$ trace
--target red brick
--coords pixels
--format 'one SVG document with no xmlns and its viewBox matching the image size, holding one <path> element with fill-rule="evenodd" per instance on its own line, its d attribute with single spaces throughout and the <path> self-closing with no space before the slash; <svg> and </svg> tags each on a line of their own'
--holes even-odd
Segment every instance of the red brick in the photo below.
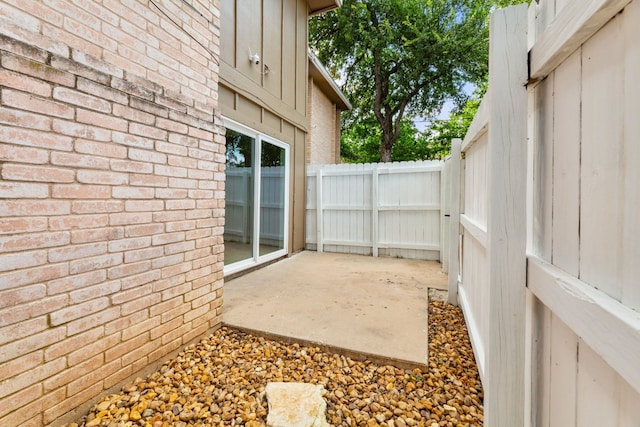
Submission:
<svg viewBox="0 0 640 427">
<path fill-rule="evenodd" d="M 177 210 L 179 209 L 184 210 L 191 209 L 195 209 L 196 205 L 195 200 L 181 199 L 176 200 L 169 200 L 165 201 L 167 210 Z"/>
<path fill-rule="evenodd" d="M 183 342 L 187 343 L 188 342 L 201 336 L 205 334 L 210 328 L 208 323 L 204 323 L 200 325 L 196 327 L 195 328 L 192 324 L 191 330 L 187 332 L 183 335 Z"/>
<path fill-rule="evenodd" d="M 205 248 L 201 248 L 191 251 L 187 254 L 185 254 L 185 259 L 188 260 L 193 260 L 194 262 L 198 261 L 203 258 L 206 257 L 211 254 L 211 248 L 209 247 L 203 247 Z M 209 258 L 212 258 L 214 261 L 217 260 L 217 256 L 213 256 Z M 199 268 L 199 265 L 198 267 L 195 268 Z"/>
<path fill-rule="evenodd" d="M 50 346 L 44 351 L 44 357 L 46 361 L 52 360 L 62 356 L 64 356 L 76 350 L 81 349 L 86 350 L 100 338 L 104 336 L 104 327 L 99 327 L 75 336 L 66 338 L 65 340 Z M 69 366 L 75 366 L 77 363 L 74 364 Z"/>
<path fill-rule="evenodd" d="M 112 191 L 112 195 L 114 198 L 131 199 L 154 199 L 154 189 L 150 188 L 136 187 L 113 187 Z M 149 222 L 151 219 L 149 217 Z"/>
<path fill-rule="evenodd" d="M 152 235 L 162 233 L 164 232 L 164 224 L 144 224 L 140 225 L 127 226 L 125 229 L 125 237 L 132 237 Z"/>
<path fill-rule="evenodd" d="M 0 35 L 0 50 L 4 50 L 22 57 L 26 57 L 39 62 L 44 63 L 46 62 L 49 55 L 50 54 L 46 51 L 29 44 L 24 43 L 10 36 L 4 35 Z M 40 9 L 36 7 L 30 9 L 30 13 L 31 13 L 37 16 L 36 10 Z M 62 18 L 59 14 L 60 19 Z"/>
<path fill-rule="evenodd" d="M 86 316 L 77 320 L 73 321 L 67 325 L 67 331 L 70 336 L 75 334 L 104 324 L 120 316 L 120 307 L 113 307 L 103 311 Z"/>
<path fill-rule="evenodd" d="M 162 336 L 161 341 L 163 344 L 167 344 L 171 342 L 177 341 L 182 342 L 182 338 L 191 328 L 191 324 L 186 324 L 174 329 L 173 329 Z"/>
<path fill-rule="evenodd" d="M 190 137 L 186 135 L 171 133 L 169 136 L 169 142 L 179 145 L 187 147 L 198 147 L 198 139 Z M 194 148 L 189 148 L 188 150 L 189 156 L 194 157 L 198 157 L 191 154 L 192 150 L 201 151 Z M 173 154 L 178 154 L 182 155 L 182 152 L 177 152 Z M 208 155 L 212 155 L 209 152 Z"/>
<path fill-rule="evenodd" d="M 132 174 L 130 177 L 130 185 L 134 186 L 155 187 L 168 187 L 168 177 L 159 176 L 151 175 L 144 175 Z M 158 195 L 158 191 L 155 191 L 155 197 L 160 198 L 165 198 Z M 187 192 L 184 190 L 184 197 L 187 197 Z"/>
<path fill-rule="evenodd" d="M 62 217 L 57 217 L 49 219 L 49 226 L 51 230 L 66 230 L 78 228 L 86 229 L 91 228 L 98 228 L 108 226 L 109 218 L 107 214 L 94 214 L 92 215 L 70 215 Z"/>
<path fill-rule="evenodd" d="M 46 116 L 8 108 L 0 107 L 0 123 L 8 124 L 19 127 L 24 127 L 32 129 L 47 131 L 51 129 L 52 119 Z"/>
<path fill-rule="evenodd" d="M 0 382 L 26 371 L 27 371 L 43 363 L 43 350 L 37 350 L 21 356 L 6 363 L 0 364 Z"/>
<path fill-rule="evenodd" d="M 155 190 L 155 194 L 156 198 L 169 199 L 182 199 L 187 197 L 188 191 L 183 189 L 167 188 L 161 188 Z"/>
<path fill-rule="evenodd" d="M 77 121 L 82 123 L 99 125 L 100 127 L 110 129 L 116 131 L 126 131 L 128 126 L 128 121 L 114 117 L 111 115 L 103 114 L 82 109 L 77 109 L 76 116 Z"/>
<path fill-rule="evenodd" d="M 152 268 L 152 265 L 150 261 L 142 261 L 140 262 L 124 264 L 108 269 L 108 277 L 111 279 L 116 279 L 123 278 L 128 276 L 146 272 Z"/>
<path fill-rule="evenodd" d="M 165 323 L 177 318 L 181 319 L 183 322 L 183 315 L 189 312 L 191 308 L 189 304 L 184 304 L 186 303 L 182 302 L 178 306 L 172 309 L 164 311 L 161 316 L 162 322 Z"/>
<path fill-rule="evenodd" d="M 94 185 L 68 184 L 55 184 L 52 188 L 52 198 L 77 199 L 109 199 L 111 195 L 111 187 L 106 186 Z"/>
<path fill-rule="evenodd" d="M 150 352 L 148 358 L 149 363 L 153 362 L 163 357 L 182 346 L 183 344 L 182 339 L 176 339 L 176 340 L 158 347 L 157 350 Z"/>
<path fill-rule="evenodd" d="M 88 41 L 107 50 L 112 52 L 116 50 L 118 46 L 117 42 L 110 39 L 103 34 L 98 30 L 96 30 L 79 22 L 69 19 L 65 19 L 63 27 L 68 32 L 77 36 L 86 42 Z"/>
<path fill-rule="evenodd" d="M 164 209 L 164 202 L 161 200 L 126 200 L 125 207 L 126 211 L 131 212 L 157 211 L 160 211 Z"/>
<path fill-rule="evenodd" d="M 199 162 L 195 159 L 181 156 L 169 155 L 168 158 L 168 165 L 173 166 L 180 167 L 190 169 L 196 169 Z"/>
<path fill-rule="evenodd" d="M 155 294 L 151 294 L 144 297 L 138 298 L 137 300 L 122 304 L 121 309 L 121 315 L 125 315 L 139 311 L 147 308 L 156 304 L 160 301 L 160 295 Z"/>
<path fill-rule="evenodd" d="M 144 273 L 126 277 L 122 279 L 122 289 L 124 290 L 143 285 L 152 282 L 157 281 L 160 277 L 160 271 L 156 270 L 152 270 Z"/>
<path fill-rule="evenodd" d="M 88 184 L 118 185 L 126 185 L 128 182 L 128 175 L 124 173 L 89 170 L 78 170 L 77 177 L 78 182 Z"/>
<path fill-rule="evenodd" d="M 112 200 L 92 200 L 88 201 L 82 200 L 72 201 L 72 212 L 75 214 L 108 213 L 119 212 L 124 211 L 124 204 L 122 201 Z"/>
<path fill-rule="evenodd" d="M 4 69 L 0 69 L 0 79 L 2 82 L 3 86 L 9 87 L 45 97 L 50 97 L 53 90 L 50 84 L 17 72 Z"/>
<path fill-rule="evenodd" d="M 21 339 L 42 331 L 48 328 L 46 316 L 43 316 L 31 319 L 0 328 L 0 345 Z"/>
<path fill-rule="evenodd" d="M 95 355 L 102 355 L 107 349 L 117 345 L 120 341 L 120 334 L 118 331 L 117 333 L 105 334 L 105 336 L 92 342 L 91 345 L 78 348 L 73 348 L 71 353 L 68 354 L 67 358 L 69 366 L 74 366 L 84 361 L 89 359 Z M 105 332 L 106 330 L 106 324 L 105 326 Z"/>
<path fill-rule="evenodd" d="M 180 242 L 185 240 L 185 232 L 176 232 L 174 233 L 166 233 L 153 236 L 152 244 L 154 245 L 164 245 L 164 244 Z"/>
<path fill-rule="evenodd" d="M 110 241 L 108 245 L 109 249 L 109 252 L 118 252 L 130 250 L 143 248 L 151 246 L 151 237 L 146 236 L 148 237 L 130 238 Z"/>
<path fill-rule="evenodd" d="M 0 264 L 0 272 L 15 270 L 37 266 L 45 264 L 47 259 L 46 255 L 46 251 L 35 251 L 31 252 L 22 252 L 14 254 L 6 254 L 2 255 L 2 261 Z"/>
<path fill-rule="evenodd" d="M 70 153 L 56 152 L 51 152 L 51 163 L 55 165 L 68 166 L 72 166 L 78 168 L 101 169 L 109 169 L 109 159 L 92 155 L 83 155 Z"/>
<path fill-rule="evenodd" d="M 183 263 L 185 258 L 183 253 L 157 258 L 152 261 L 152 268 L 157 269 L 161 269 L 165 267 L 173 265 Z"/>
<path fill-rule="evenodd" d="M 164 268 L 161 270 L 162 278 L 166 278 L 174 276 L 180 274 L 186 273 L 190 271 L 192 267 L 192 262 L 184 262 L 184 263 Z"/>
<path fill-rule="evenodd" d="M 11 126 L 0 126 L 0 142 L 19 145 L 44 148 L 52 150 L 71 151 L 72 147 L 72 139 L 66 136 L 57 135 L 52 133 L 36 131 L 36 130 L 23 129 Z"/>
<path fill-rule="evenodd" d="M 190 309 L 187 313 L 186 312 L 183 319 L 185 323 L 193 321 L 197 321 L 198 325 L 202 323 L 201 317 L 206 316 L 210 312 L 210 308 L 208 304 L 197 307 L 199 308 L 194 308 Z"/>
<path fill-rule="evenodd" d="M 166 164 L 167 160 L 166 154 L 160 153 L 154 151 L 129 148 L 128 155 L 129 159 L 161 164 Z"/>
<path fill-rule="evenodd" d="M 148 248 L 130 251 L 125 252 L 124 255 L 125 263 L 133 263 L 145 260 L 150 260 L 159 257 L 163 255 L 163 247 L 152 247 Z"/>
<path fill-rule="evenodd" d="M 75 150 L 80 153 L 114 158 L 125 159 L 127 156 L 127 148 L 114 143 L 105 143 L 88 140 L 78 140 L 75 144 Z"/>
<path fill-rule="evenodd" d="M 5 145 L 0 145 L 0 161 L 40 164 L 44 164 L 48 162 L 49 152 L 41 149 L 17 146 Z"/>
<path fill-rule="evenodd" d="M 153 125 L 155 121 L 155 116 L 152 114 L 143 111 L 119 104 L 115 104 L 113 107 L 113 115 L 119 117 L 129 120 L 149 125 Z"/>
<path fill-rule="evenodd" d="M 154 167 L 154 171 L 156 175 L 166 176 L 179 177 L 187 177 L 187 168 L 155 164 Z"/>
<path fill-rule="evenodd" d="M 153 172 L 153 166 L 150 164 L 142 162 L 129 161 L 123 160 L 111 160 L 110 165 L 112 170 L 117 171 L 139 173 L 144 173 L 148 174 Z"/>
<path fill-rule="evenodd" d="M 169 332 L 182 325 L 182 318 L 178 317 L 157 327 L 152 329 L 150 332 L 151 341 L 161 337 Z"/>
<path fill-rule="evenodd" d="M 2 57 L 2 67 L 15 71 L 34 77 L 47 81 L 56 83 L 65 86 L 73 87 L 75 84 L 75 75 L 59 70 L 45 64 L 22 57 L 6 53 Z"/>
<path fill-rule="evenodd" d="M 137 212 L 133 213 L 114 213 L 109 215 L 109 220 L 111 225 L 129 225 L 150 223 L 152 220 L 152 214 L 149 212 Z"/>
<path fill-rule="evenodd" d="M 166 223 L 166 227 L 165 227 L 167 232 L 182 231 L 191 230 L 195 228 L 195 221 L 191 220 L 186 220 L 188 221 L 179 221 Z"/>
<path fill-rule="evenodd" d="M 35 401 L 30 403 L 15 410 L 3 418 L 0 419 L 0 425 L 7 426 L 34 427 L 40 427 L 45 424 L 42 415 L 42 411 L 46 408 L 65 398 L 65 389 L 61 389 L 55 391 L 40 398 Z M 4 406 L 5 402 L 4 400 L 0 401 L 0 405 Z M 14 407 L 17 406 L 13 403 L 7 406 Z M 12 400 L 10 397 L 7 401 Z M 35 418 L 33 414 L 37 414 Z"/>
<path fill-rule="evenodd" d="M 105 361 L 108 362 L 112 361 L 140 347 L 150 340 L 147 333 L 143 335 L 140 335 L 127 341 L 121 343 L 105 351 Z"/>
<path fill-rule="evenodd" d="M 90 271 L 86 273 L 66 277 L 62 279 L 50 281 L 47 285 L 47 292 L 49 295 L 53 295 L 74 290 L 75 289 L 80 289 L 86 286 L 94 285 L 105 281 L 107 277 L 105 270 L 97 270 L 95 271 Z"/>
<path fill-rule="evenodd" d="M 104 84 L 108 84 L 110 77 L 109 75 L 80 63 L 65 57 L 53 56 L 51 59 L 51 66 L 58 69 L 69 72 L 77 76 L 77 85 L 79 88 L 81 80 L 88 81 L 81 78 L 89 79 L 93 82 Z"/>
<path fill-rule="evenodd" d="M 129 126 L 129 132 L 133 134 L 138 135 L 149 138 L 159 140 L 166 140 L 168 133 L 165 131 L 156 127 L 154 127 L 138 123 L 132 122 Z"/>
<path fill-rule="evenodd" d="M 76 274 L 94 270 L 112 267 L 116 265 L 122 264 L 123 258 L 122 253 L 117 253 L 115 254 L 111 254 L 71 261 L 69 265 L 69 270 L 71 274 Z"/>
<path fill-rule="evenodd" d="M 186 216 L 186 212 L 182 210 L 178 211 L 174 210 L 175 211 L 167 211 L 157 212 L 153 213 L 153 222 L 162 222 L 175 221 L 184 220 Z"/>
<path fill-rule="evenodd" d="M 177 144 L 170 143 L 162 141 L 157 141 L 155 144 L 155 148 L 157 151 L 180 156 L 187 156 L 188 152 L 187 148 L 181 145 Z"/>
<path fill-rule="evenodd" d="M 105 297 L 99 298 L 79 304 L 73 305 L 61 310 L 51 313 L 50 320 L 51 325 L 57 326 L 102 310 L 109 306 L 109 299 Z"/>
<path fill-rule="evenodd" d="M 65 121 L 58 119 L 53 119 L 52 129 L 56 132 L 74 137 L 100 141 L 111 141 L 111 131 L 106 129 L 70 121 Z"/>
<path fill-rule="evenodd" d="M 45 114 L 51 116 L 60 117 L 66 119 L 72 119 L 75 113 L 74 108 L 68 106 L 62 103 L 53 101 L 49 99 L 45 99 L 27 93 L 4 89 L 2 92 L 2 103 L 6 105 L 24 110 Z M 52 127 L 50 121 L 45 129 L 47 130 Z"/>
<path fill-rule="evenodd" d="M 163 129 L 176 133 L 185 134 L 188 132 L 188 126 L 182 123 L 177 122 L 173 120 L 166 119 L 161 117 L 156 117 L 156 126 Z M 183 106 L 180 106 L 183 108 L 187 109 Z M 175 106 L 180 105 L 179 103 Z"/>
<path fill-rule="evenodd" d="M 63 401 L 64 395 L 55 399 L 51 399 L 51 402 L 47 404 L 43 404 L 43 408 L 50 408 L 44 410 L 43 417 L 44 415 L 44 423 L 48 425 L 57 419 L 62 415 L 70 411 L 75 409 L 82 404 L 87 402 L 90 396 L 97 396 L 103 389 L 102 382 L 89 388 L 84 391 L 64 400 Z M 56 391 L 51 393 L 54 394 L 58 392 Z"/>
<path fill-rule="evenodd" d="M 63 357 L 39 366 L 29 371 L 16 376 L 7 381 L 0 383 L 0 398 L 7 396 L 41 381 L 42 380 L 56 374 L 65 368 L 66 361 Z"/>
<path fill-rule="evenodd" d="M 210 171 L 206 171 L 194 169 L 189 169 L 188 172 L 188 178 L 208 181 L 212 181 L 216 178 L 214 178 L 214 173 Z"/>
<path fill-rule="evenodd" d="M 120 292 L 117 293 L 111 296 L 111 303 L 115 305 L 121 304 L 141 297 L 152 293 L 152 284 L 146 284 L 146 285 Z"/>
<path fill-rule="evenodd" d="M 97 355 L 92 358 L 67 369 L 56 375 L 44 381 L 44 389 L 45 393 L 63 387 L 76 379 L 88 374 L 99 367 L 103 361 L 102 355 Z"/>
<path fill-rule="evenodd" d="M 182 280 L 176 285 L 168 288 L 162 291 L 161 296 L 163 301 L 170 300 L 178 296 L 182 296 L 191 291 L 192 287 L 191 282 L 185 282 L 183 276 L 177 276 Z M 181 299 L 184 300 L 184 298 Z"/>
<path fill-rule="evenodd" d="M 153 328 L 159 326 L 160 322 L 160 317 L 153 317 L 130 327 L 122 331 L 122 340 L 126 341 L 146 333 Z"/>
<path fill-rule="evenodd" d="M 120 282 L 116 280 L 92 286 L 87 286 L 82 289 L 75 291 L 70 293 L 70 303 L 80 303 L 97 298 L 104 296 L 110 295 L 120 290 Z"/>
<path fill-rule="evenodd" d="M 94 78 L 90 80 L 83 78 L 78 78 L 77 83 L 77 87 L 80 91 L 94 95 L 100 99 L 104 99 L 118 103 L 117 105 L 113 105 L 113 112 L 115 115 L 116 107 L 124 107 L 118 104 L 128 104 L 128 96 L 103 84 L 96 83 Z"/>
<path fill-rule="evenodd" d="M 71 243 L 76 244 L 87 243 L 91 242 L 121 239 L 124 235 L 124 227 L 105 227 L 105 228 L 82 230 L 71 230 Z"/>
<path fill-rule="evenodd" d="M 70 235 L 66 232 L 51 232 L 49 233 L 35 233 L 26 235 L 6 236 L 0 236 L 0 253 L 5 252 L 21 251 L 26 250 L 40 248 L 45 248 L 65 245 L 70 242 Z"/>
<path fill-rule="evenodd" d="M 105 324 L 105 334 L 110 335 L 114 334 L 120 337 L 122 330 L 128 327 L 132 326 L 136 324 L 144 321 L 149 318 L 148 310 L 142 310 L 125 316 L 120 316 L 112 321 Z"/>
<path fill-rule="evenodd" d="M 6 164 L 2 169 L 2 178 L 8 180 L 29 181 L 68 183 L 74 181 L 75 173 L 73 170 L 59 168 L 40 166 L 21 165 L 15 164 Z"/>
<path fill-rule="evenodd" d="M 86 375 L 72 382 L 67 385 L 67 391 L 68 395 L 74 395 L 87 389 L 96 384 L 102 384 L 102 380 L 121 368 L 121 363 L 119 359 L 110 363 L 103 364 L 98 368 L 92 371 Z"/>
<path fill-rule="evenodd" d="M 95 69 L 103 73 L 114 76 L 118 78 L 123 78 L 123 71 L 117 67 L 107 61 L 98 58 L 98 57 L 87 54 L 85 51 L 74 49 L 72 51 L 72 59 L 90 68 Z"/>
<path fill-rule="evenodd" d="M 0 347 L 0 363 L 7 361 L 39 349 L 46 347 L 65 338 L 66 333 L 64 328 L 51 328 L 50 330 L 35 334 L 27 338 L 9 343 Z"/>
<path fill-rule="evenodd" d="M 188 242 L 183 242 L 167 245 L 164 246 L 164 255 L 170 255 L 178 253 L 183 253 L 191 251 L 195 248 L 195 241 L 186 241 Z"/>
<path fill-rule="evenodd" d="M 0 290 L 13 289 L 22 286 L 54 279 L 61 277 L 68 274 L 68 264 L 47 264 L 45 265 L 29 269 L 25 269 L 0 275 Z"/>
<path fill-rule="evenodd" d="M 0 234 L 15 234 L 29 232 L 38 232 L 46 230 L 48 221 L 46 217 L 21 217 L 17 218 L 3 218 L 0 222 Z"/>
<path fill-rule="evenodd" d="M 190 179 L 178 178 L 169 178 L 169 186 L 173 188 L 179 188 L 194 189 L 198 187 L 198 181 Z"/>
<path fill-rule="evenodd" d="M 124 367 L 117 371 L 111 375 L 107 376 L 104 380 L 104 388 L 108 389 L 114 386 L 124 380 L 130 376 L 135 372 L 136 372 L 130 364 L 126 364 L 123 362 Z M 148 351 L 146 347 L 143 347 L 142 350 L 144 350 L 145 356 Z M 147 366 L 147 362 L 143 365 Z"/>
<path fill-rule="evenodd" d="M 169 115 L 168 109 L 164 107 L 159 106 L 153 102 L 147 102 L 153 100 L 153 94 L 148 91 L 146 93 L 148 97 L 147 100 L 135 98 L 131 97 L 130 106 L 135 109 L 151 114 L 155 117 L 163 117 L 167 118 Z"/>
</svg>

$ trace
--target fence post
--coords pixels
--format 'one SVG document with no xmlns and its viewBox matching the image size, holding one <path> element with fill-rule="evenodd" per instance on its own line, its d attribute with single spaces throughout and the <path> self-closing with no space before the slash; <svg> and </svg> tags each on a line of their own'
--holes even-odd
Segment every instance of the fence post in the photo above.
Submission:
<svg viewBox="0 0 640 427">
<path fill-rule="evenodd" d="M 521 426 L 525 424 L 525 324 L 526 252 L 527 94 L 525 86 L 528 76 L 527 27 L 527 5 L 520 5 L 495 11 L 492 15 L 490 26 L 489 82 L 490 104 L 488 136 L 489 140 L 488 197 L 488 225 L 489 305 L 489 332 L 486 361 L 485 408 L 485 425 L 496 427 Z"/>
<path fill-rule="evenodd" d="M 372 171 L 372 218 L 372 228 L 371 232 L 372 248 L 372 257 L 378 257 L 379 253 L 379 202 L 378 198 L 379 180 L 378 166 L 374 164 Z"/>
<path fill-rule="evenodd" d="M 451 182 L 449 186 L 450 190 L 448 193 L 450 214 L 449 222 L 450 226 L 448 277 L 448 302 L 454 305 L 458 305 L 458 290 L 460 266 L 459 250 L 460 240 L 460 201 L 461 179 L 461 140 L 457 138 L 452 140 L 451 146 L 450 173 Z"/>
<path fill-rule="evenodd" d="M 319 254 L 323 252 L 323 215 L 322 196 L 323 190 L 322 186 L 323 176 L 323 168 L 319 166 L 317 170 L 316 181 L 316 212 L 317 216 L 316 219 L 317 223 L 316 234 L 317 232 L 316 241 L 316 250 Z"/>
</svg>

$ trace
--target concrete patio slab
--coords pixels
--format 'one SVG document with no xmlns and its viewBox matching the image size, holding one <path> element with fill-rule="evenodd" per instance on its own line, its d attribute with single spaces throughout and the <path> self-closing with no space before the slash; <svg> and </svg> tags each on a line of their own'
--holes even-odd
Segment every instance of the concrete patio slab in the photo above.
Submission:
<svg viewBox="0 0 640 427">
<path fill-rule="evenodd" d="M 446 290 L 448 277 L 441 272 L 441 265 L 437 262 L 304 251 L 291 257 L 227 282 L 224 288 L 223 322 L 231 327 L 283 338 L 311 343 L 325 347 L 341 349 L 347 353 L 392 362 L 404 366 L 423 366 L 427 364 L 428 344 L 428 288 Z"/>
</svg>

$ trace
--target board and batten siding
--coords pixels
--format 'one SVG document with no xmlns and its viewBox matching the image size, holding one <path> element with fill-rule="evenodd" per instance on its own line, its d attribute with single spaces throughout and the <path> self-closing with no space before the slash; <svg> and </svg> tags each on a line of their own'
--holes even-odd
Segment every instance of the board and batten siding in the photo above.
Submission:
<svg viewBox="0 0 640 427">
<path fill-rule="evenodd" d="M 440 190 L 441 161 L 407 162 L 381 164 L 307 165 L 307 200 L 306 247 L 311 250 L 409 258 L 440 260 L 441 219 Z"/>
<path fill-rule="evenodd" d="M 307 39 L 308 5 L 306 0 L 223 0 L 221 5 L 220 74 L 219 103 L 222 115 L 290 145 L 291 158 L 290 213 L 289 251 L 294 252 L 304 248 L 305 186 L 305 142 L 308 129 L 307 98 L 308 61 L 307 50 Z M 260 57 L 260 64 L 252 63 L 248 58 L 255 53 Z"/>
</svg>

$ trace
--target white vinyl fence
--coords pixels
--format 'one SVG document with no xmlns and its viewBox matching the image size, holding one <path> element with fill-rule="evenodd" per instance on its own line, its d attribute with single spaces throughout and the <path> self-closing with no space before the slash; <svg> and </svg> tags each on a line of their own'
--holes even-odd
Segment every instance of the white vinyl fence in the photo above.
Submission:
<svg viewBox="0 0 640 427">
<path fill-rule="evenodd" d="M 442 162 L 407 162 L 383 164 L 335 165 L 308 165 L 307 170 L 307 196 L 306 247 L 311 250 L 381 256 L 436 260 L 440 259 L 441 225 L 440 177 Z"/>
<path fill-rule="evenodd" d="M 449 299 L 463 308 L 485 390 L 485 426 L 640 426 L 640 196 L 640 82 L 640 0 L 542 0 L 494 12 L 491 23 L 489 90 L 463 142 L 454 140 L 452 154 L 444 167 L 450 179 L 443 187 L 450 202 Z"/>
</svg>

